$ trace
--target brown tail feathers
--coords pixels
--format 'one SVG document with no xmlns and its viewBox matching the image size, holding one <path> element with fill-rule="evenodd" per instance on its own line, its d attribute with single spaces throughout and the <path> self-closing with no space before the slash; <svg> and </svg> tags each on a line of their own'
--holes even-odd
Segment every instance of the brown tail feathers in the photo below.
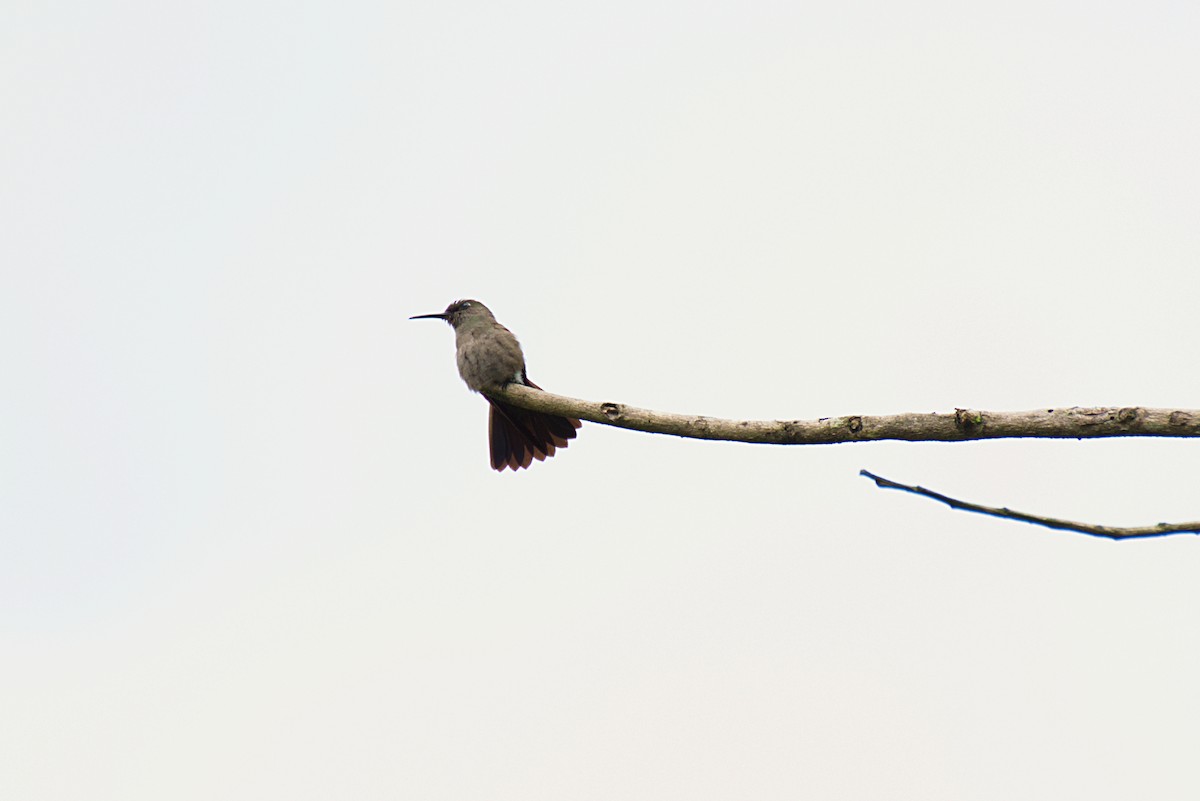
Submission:
<svg viewBox="0 0 1200 801">
<path fill-rule="evenodd" d="M 557 448 L 565 448 L 581 426 L 581 422 L 576 419 L 529 411 L 490 398 L 489 434 L 491 465 L 496 470 L 528 468 L 534 458 L 540 461 L 554 455 Z M 527 385 L 537 387 L 526 379 Z"/>
</svg>

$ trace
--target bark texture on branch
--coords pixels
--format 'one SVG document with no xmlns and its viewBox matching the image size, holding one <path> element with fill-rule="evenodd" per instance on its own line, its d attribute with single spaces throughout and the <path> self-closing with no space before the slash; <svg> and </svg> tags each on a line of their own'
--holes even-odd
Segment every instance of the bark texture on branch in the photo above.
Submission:
<svg viewBox="0 0 1200 801">
<path fill-rule="evenodd" d="M 910 413 L 881 416 L 854 415 L 813 420 L 735 420 L 661 412 L 633 407 L 622 403 L 585 401 L 512 384 L 488 394 L 520 407 L 638 431 L 691 438 L 769 444 L 821 444 L 884 440 L 953 442 L 997 438 L 1081 438 L 1139 436 L 1172 437 L 1200 437 L 1200 410 L 1159 409 L 1142 407 L 1077 407 L 1011 412 L 991 412 L 957 408 L 953 413 Z"/>
</svg>

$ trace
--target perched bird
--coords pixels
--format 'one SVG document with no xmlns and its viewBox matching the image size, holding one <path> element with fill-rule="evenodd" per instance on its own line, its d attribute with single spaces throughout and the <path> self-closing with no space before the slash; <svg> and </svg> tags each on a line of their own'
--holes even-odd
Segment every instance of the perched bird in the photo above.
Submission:
<svg viewBox="0 0 1200 801">
<path fill-rule="evenodd" d="M 418 315 L 409 319 L 443 319 L 455 329 L 457 365 L 460 375 L 470 389 L 483 394 L 490 404 L 489 430 L 491 465 L 496 470 L 528 468 L 533 459 L 542 460 L 555 454 L 557 448 L 565 448 L 581 426 L 580 420 L 526 410 L 494 399 L 487 392 L 514 382 L 541 389 L 527 377 L 523 353 L 516 337 L 505 327 L 497 322 L 489 309 L 479 301 L 467 299 L 453 302 L 441 313 Z"/>
</svg>

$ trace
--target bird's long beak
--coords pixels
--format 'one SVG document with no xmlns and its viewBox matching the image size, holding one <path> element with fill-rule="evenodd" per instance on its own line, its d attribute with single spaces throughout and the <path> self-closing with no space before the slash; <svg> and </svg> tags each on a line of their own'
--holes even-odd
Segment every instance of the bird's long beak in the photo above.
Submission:
<svg viewBox="0 0 1200 801">
<path fill-rule="evenodd" d="M 415 319 L 437 319 L 446 320 L 447 316 L 444 312 L 442 313 L 427 314 L 421 315 L 413 316 L 409 318 L 410 320 Z"/>
</svg>

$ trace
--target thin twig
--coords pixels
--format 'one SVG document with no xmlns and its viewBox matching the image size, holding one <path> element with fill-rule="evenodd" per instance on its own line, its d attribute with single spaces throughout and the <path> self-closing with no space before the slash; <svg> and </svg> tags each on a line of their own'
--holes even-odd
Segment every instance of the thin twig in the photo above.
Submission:
<svg viewBox="0 0 1200 801">
<path fill-rule="evenodd" d="M 1000 438 L 1086 438 L 1132 436 L 1175 437 L 1200 437 L 1200 410 L 1160 409 L 1141 407 L 1127 407 L 1038 409 L 1024 412 L 989 412 L 960 408 L 951 413 L 917 413 L 880 416 L 853 415 L 812 420 L 735 420 L 661 412 L 633 407 L 622 403 L 585 401 L 512 384 L 489 393 L 519 407 L 638 431 L 701 439 L 774 444 L 821 444 L 886 440 L 951 442 Z"/>
<path fill-rule="evenodd" d="M 1162 523 L 1150 526 L 1126 527 L 1115 527 L 1076 522 L 1028 514 L 1004 508 L 986 506 L 958 500 L 923 487 L 898 483 L 874 474 L 866 470 L 859 470 L 861 475 L 873 480 L 878 487 L 896 489 L 930 498 L 944 503 L 952 508 L 1039 525 L 1055 529 L 1073 531 L 1094 536 L 1117 540 L 1157 537 L 1175 534 L 1200 534 L 1200 522 L 1178 523 L 1174 524 Z"/>
</svg>

